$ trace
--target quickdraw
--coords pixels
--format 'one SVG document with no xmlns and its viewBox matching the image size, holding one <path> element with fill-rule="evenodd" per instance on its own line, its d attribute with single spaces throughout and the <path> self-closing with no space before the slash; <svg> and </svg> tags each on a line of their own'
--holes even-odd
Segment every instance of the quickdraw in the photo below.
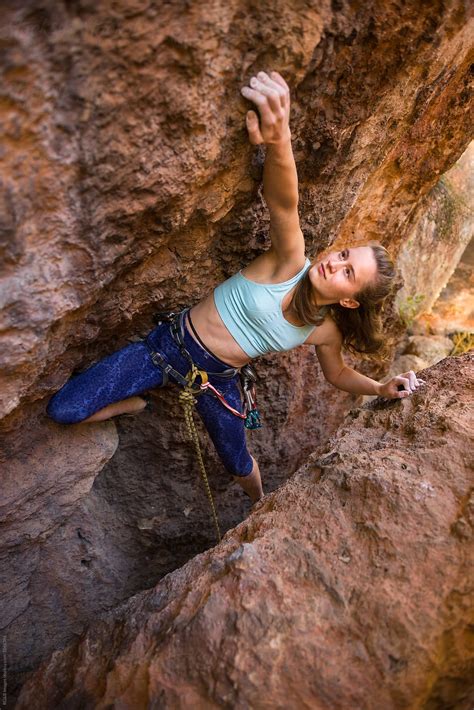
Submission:
<svg viewBox="0 0 474 710">
<path fill-rule="evenodd" d="M 240 416 L 245 417 L 244 426 L 251 431 L 262 427 L 262 424 L 259 412 L 257 408 L 257 404 L 255 383 L 257 379 L 257 375 L 251 365 L 245 365 L 240 372 L 240 377 L 241 385 L 245 401 L 245 414 Z"/>
<path fill-rule="evenodd" d="M 260 419 L 260 415 L 256 407 L 255 392 L 255 388 L 247 388 L 243 385 L 243 389 L 245 400 L 245 409 L 244 413 L 241 413 L 230 405 L 223 396 L 210 382 L 206 381 L 198 385 L 201 391 L 201 392 L 210 391 L 232 414 L 244 420 L 244 426 L 248 429 L 252 430 L 253 429 L 261 428 L 262 424 Z"/>
</svg>

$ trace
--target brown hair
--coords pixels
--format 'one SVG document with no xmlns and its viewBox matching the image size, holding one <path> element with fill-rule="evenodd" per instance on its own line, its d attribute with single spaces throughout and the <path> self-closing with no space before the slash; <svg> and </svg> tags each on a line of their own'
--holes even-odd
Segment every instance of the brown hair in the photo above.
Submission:
<svg viewBox="0 0 474 710">
<path fill-rule="evenodd" d="M 381 362 L 388 357 L 391 343 L 388 343 L 383 333 L 383 304 L 387 297 L 394 294 L 396 283 L 396 270 L 389 254 L 385 248 L 379 244 L 370 243 L 377 265 L 377 278 L 354 296 L 360 305 L 356 308 L 347 308 L 337 303 L 321 307 L 317 305 L 313 288 L 308 275 L 309 269 L 299 283 L 293 296 L 291 305 L 301 321 L 306 324 L 320 325 L 328 314 L 333 318 L 343 337 L 343 348 L 356 355 L 370 355 L 376 360 Z"/>
</svg>

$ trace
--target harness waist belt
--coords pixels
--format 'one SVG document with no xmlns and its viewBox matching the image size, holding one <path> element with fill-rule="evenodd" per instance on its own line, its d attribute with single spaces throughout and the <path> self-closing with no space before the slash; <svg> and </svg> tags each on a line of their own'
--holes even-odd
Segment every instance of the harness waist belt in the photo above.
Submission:
<svg viewBox="0 0 474 710">
<path fill-rule="evenodd" d="M 170 330 L 173 339 L 180 349 L 182 353 L 192 365 L 193 362 L 191 357 L 184 344 L 184 322 L 187 312 L 191 309 L 187 308 L 172 319 Z M 234 378 L 239 372 L 241 368 L 230 368 L 220 372 L 211 372 L 207 371 L 208 375 L 225 380 Z"/>
<path fill-rule="evenodd" d="M 183 355 L 189 362 L 191 366 L 194 364 L 193 360 L 184 343 L 184 320 L 189 309 L 189 307 L 178 313 L 171 312 L 168 314 L 164 313 L 156 314 L 160 316 L 156 320 L 159 322 L 171 321 L 170 330 L 171 336 Z M 167 384 L 170 375 L 177 380 L 178 383 L 184 387 L 188 384 L 186 378 L 173 368 L 164 357 L 162 354 L 155 350 L 147 335 L 144 341 L 150 353 L 153 363 L 163 371 L 164 381 L 163 385 Z M 212 372 L 206 371 L 208 375 L 224 380 L 228 380 L 234 377 L 240 372 L 240 368 L 230 368 L 220 372 Z"/>
</svg>

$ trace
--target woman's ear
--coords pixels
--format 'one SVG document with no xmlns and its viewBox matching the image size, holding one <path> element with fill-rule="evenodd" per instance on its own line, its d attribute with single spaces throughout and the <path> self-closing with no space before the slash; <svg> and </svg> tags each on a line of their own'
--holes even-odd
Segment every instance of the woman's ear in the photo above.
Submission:
<svg viewBox="0 0 474 710">
<path fill-rule="evenodd" d="M 357 300 L 349 298 L 344 298 L 339 301 L 339 304 L 344 307 L 349 308 L 357 308 L 361 305 L 360 304 Z"/>
</svg>

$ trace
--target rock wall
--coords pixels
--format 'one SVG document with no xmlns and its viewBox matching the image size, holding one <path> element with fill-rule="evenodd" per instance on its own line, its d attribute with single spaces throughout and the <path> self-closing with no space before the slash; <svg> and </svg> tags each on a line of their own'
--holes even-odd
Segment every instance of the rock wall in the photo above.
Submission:
<svg viewBox="0 0 474 710">
<path fill-rule="evenodd" d="M 270 64 L 283 71 L 294 93 L 293 130 L 302 188 L 301 212 L 310 252 L 328 245 L 337 237 L 350 241 L 379 238 L 396 252 L 403 239 L 411 211 L 468 144 L 472 104 L 470 94 L 473 25 L 465 3 L 370 3 L 360 7 L 346 2 L 260 5 L 258 10 L 239 2 L 153 4 L 149 0 L 74 4 L 36 1 L 17 8 L 13 1 L 2 4 L 4 34 L 2 119 L 6 129 L 3 165 L 1 415 L 55 391 L 76 366 L 82 366 L 119 344 L 146 321 L 152 308 L 193 302 L 265 246 L 266 215 L 256 194 L 261 168 L 260 160 L 252 161 L 243 126 L 245 106 L 238 89 L 250 72 Z"/>
<path fill-rule="evenodd" d="M 441 332 L 474 332 L 474 239 L 471 239 L 462 256 L 449 282 L 442 291 L 431 312 L 429 318 L 430 326 Z"/>
<path fill-rule="evenodd" d="M 96 622 L 84 636 L 52 656 L 24 685 L 16 708 L 80 707 L 84 709 L 109 707 L 212 708 L 310 707 L 325 710 L 401 710 L 454 708 L 469 710 L 474 700 L 474 650 L 472 633 L 474 618 L 474 502 L 472 482 L 473 447 L 471 414 L 474 355 L 446 359 L 422 373 L 427 386 L 406 400 L 388 403 L 379 400 L 352 411 L 324 451 L 313 457 L 282 487 L 267 497 L 250 517 L 227 534 L 223 542 L 165 578 L 156 587 L 136 595 Z"/>
<path fill-rule="evenodd" d="M 412 221 L 413 226 L 400 253 L 398 263 L 403 275 L 404 285 L 397 295 L 398 308 L 407 323 L 411 323 L 415 317 L 421 313 L 429 312 L 455 271 L 467 245 L 474 235 L 474 142 L 471 142 L 467 149 L 453 167 L 443 175 L 440 180 L 417 207 L 417 214 Z M 468 291 L 471 284 L 463 284 Z M 454 287 L 459 290 L 460 284 Z M 453 300 L 454 295 L 448 300 Z"/>
<path fill-rule="evenodd" d="M 472 120 L 473 22 L 467 2 L 372 2 L 360 4 L 343 1 L 250 4 L 241 0 L 208 3 L 123 0 L 102 3 L 37 0 L 22 3 L 6 0 L 0 8 L 2 96 L 0 114 L 3 127 L 0 226 L 0 452 L 2 484 L 2 568 L 2 618 L 6 620 L 10 689 L 53 650 L 81 632 L 95 615 L 158 581 L 161 576 L 214 542 L 212 528 L 174 392 L 157 392 L 155 411 L 133 420 L 64 428 L 45 418 L 45 403 L 76 369 L 82 369 L 151 327 L 154 310 L 191 304 L 267 247 L 268 217 L 259 191 L 263 152 L 249 147 L 244 128 L 245 103 L 238 92 L 243 81 L 257 69 L 276 67 L 291 85 L 294 147 L 301 184 L 301 219 L 310 255 L 333 243 L 379 238 L 396 255 L 409 234 L 417 206 L 468 145 Z M 313 351 L 303 349 L 278 357 L 263 358 L 258 364 L 266 429 L 252 437 L 250 447 L 261 463 L 267 492 L 277 487 L 331 434 L 356 400 L 322 382 Z M 233 527 L 249 511 L 244 496 L 229 482 L 204 438 L 204 446 L 224 530 Z"/>
</svg>

